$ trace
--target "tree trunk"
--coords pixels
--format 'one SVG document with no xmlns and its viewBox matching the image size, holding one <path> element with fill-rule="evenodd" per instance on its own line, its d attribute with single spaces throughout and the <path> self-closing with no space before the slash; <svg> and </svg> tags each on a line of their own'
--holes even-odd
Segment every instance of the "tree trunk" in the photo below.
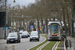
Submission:
<svg viewBox="0 0 75 50">
<path fill-rule="evenodd" d="M 69 19 L 70 17 L 67 11 L 68 30 L 67 30 L 69 34 L 69 37 L 71 35 L 71 28 L 70 28 L 70 19 Z M 68 10 L 67 10 L 68 11 Z"/>
<path fill-rule="evenodd" d="M 72 15 L 72 37 L 74 37 L 75 36 L 74 33 L 74 20 L 73 20 L 75 17 L 74 18 L 75 14 L 75 3 L 74 5 L 75 1 L 75 0 L 73 0 L 73 4 Z"/>
<path fill-rule="evenodd" d="M 67 28 L 65 18 L 65 11 L 63 7 L 62 6 L 63 13 L 63 17 L 64 27 L 65 33 L 67 36 Z"/>
</svg>

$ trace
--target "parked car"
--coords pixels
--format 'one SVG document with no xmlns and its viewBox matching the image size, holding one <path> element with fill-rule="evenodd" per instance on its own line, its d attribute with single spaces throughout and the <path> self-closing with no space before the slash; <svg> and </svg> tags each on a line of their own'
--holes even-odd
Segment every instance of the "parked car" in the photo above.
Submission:
<svg viewBox="0 0 75 50">
<path fill-rule="evenodd" d="M 11 42 L 15 42 L 19 43 L 21 40 L 20 41 L 20 37 L 19 33 L 15 32 L 11 32 L 13 33 L 9 33 L 7 37 L 7 44 Z"/>
<path fill-rule="evenodd" d="M 24 38 L 28 38 L 29 37 L 29 33 L 26 31 L 22 32 L 22 33 L 21 37 Z"/>
<path fill-rule="evenodd" d="M 34 40 L 38 40 L 38 42 L 40 37 L 38 36 L 40 36 L 38 32 L 39 31 L 32 31 L 30 35 L 30 41 Z"/>
<path fill-rule="evenodd" d="M 22 34 L 23 30 L 22 31 L 21 29 L 19 33 Z"/>
</svg>

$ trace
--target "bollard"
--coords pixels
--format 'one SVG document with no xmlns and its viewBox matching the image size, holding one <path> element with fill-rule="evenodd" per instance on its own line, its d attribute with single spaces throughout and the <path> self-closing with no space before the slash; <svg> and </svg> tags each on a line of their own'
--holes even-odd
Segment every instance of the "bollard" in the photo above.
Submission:
<svg viewBox="0 0 75 50">
<path fill-rule="evenodd" d="M 12 50 L 14 50 L 14 45 L 12 45 Z"/>
<path fill-rule="evenodd" d="M 71 42 L 71 40 L 69 40 L 70 48 L 72 47 Z"/>
<path fill-rule="evenodd" d="M 7 50 L 7 46 L 5 46 L 5 50 Z"/>
<path fill-rule="evenodd" d="M 68 40 L 67 39 L 65 40 L 66 50 L 67 50 L 68 46 Z"/>
</svg>

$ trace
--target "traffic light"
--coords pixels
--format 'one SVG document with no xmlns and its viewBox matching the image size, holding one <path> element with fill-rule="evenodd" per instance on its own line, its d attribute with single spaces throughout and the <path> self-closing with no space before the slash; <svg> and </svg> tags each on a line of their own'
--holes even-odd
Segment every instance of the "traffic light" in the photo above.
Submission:
<svg viewBox="0 0 75 50">
<path fill-rule="evenodd" d="M 0 12 L 0 27 L 5 27 L 5 12 Z"/>
</svg>

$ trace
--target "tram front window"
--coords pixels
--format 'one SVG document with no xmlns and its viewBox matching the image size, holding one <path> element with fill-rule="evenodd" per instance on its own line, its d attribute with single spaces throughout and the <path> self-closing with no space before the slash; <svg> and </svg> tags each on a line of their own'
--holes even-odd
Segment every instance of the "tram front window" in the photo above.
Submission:
<svg viewBox="0 0 75 50">
<path fill-rule="evenodd" d="M 59 25 L 56 23 L 54 23 L 50 25 L 50 33 L 52 34 L 59 33 Z"/>
</svg>

